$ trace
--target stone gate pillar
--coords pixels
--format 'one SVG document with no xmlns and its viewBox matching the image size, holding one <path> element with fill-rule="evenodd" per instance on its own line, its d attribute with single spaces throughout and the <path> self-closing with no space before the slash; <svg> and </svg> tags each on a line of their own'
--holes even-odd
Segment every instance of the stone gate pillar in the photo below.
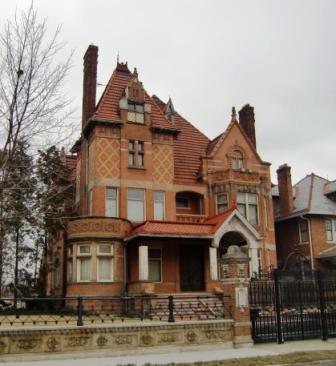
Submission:
<svg viewBox="0 0 336 366">
<path fill-rule="evenodd" d="M 230 296 L 228 303 L 234 321 L 233 342 L 235 347 L 245 347 L 250 346 L 253 344 L 251 336 L 251 326 L 248 300 L 249 272 L 249 258 L 247 254 L 243 253 L 239 246 L 233 245 L 228 248 L 228 249 L 226 254 L 221 258 L 221 268 L 224 294 Z"/>
</svg>

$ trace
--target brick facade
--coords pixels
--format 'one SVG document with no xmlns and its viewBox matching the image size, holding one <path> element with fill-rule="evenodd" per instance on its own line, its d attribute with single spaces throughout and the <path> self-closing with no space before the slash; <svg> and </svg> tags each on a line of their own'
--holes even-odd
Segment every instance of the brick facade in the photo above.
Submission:
<svg viewBox="0 0 336 366">
<path fill-rule="evenodd" d="M 276 211 L 275 223 L 278 263 L 280 268 L 289 269 L 320 269 L 324 271 L 336 270 L 336 202 L 334 198 L 334 183 L 313 174 L 308 175 L 292 187 L 290 168 L 286 163 L 278 168 L 278 186 L 273 190 L 274 204 Z"/>
<path fill-rule="evenodd" d="M 136 70 L 132 73 L 125 64 L 119 62 L 98 104 L 92 109 L 97 61 L 97 47 L 90 46 L 84 58 L 84 85 L 82 133 L 80 141 L 72 148 L 77 157 L 76 172 L 76 208 L 78 217 L 70 220 L 64 240 L 56 246 L 62 257 L 60 288 L 67 295 L 108 295 L 143 292 L 167 293 L 191 291 L 210 292 L 222 287 L 221 258 L 232 244 L 241 246 L 250 258 L 249 275 L 276 265 L 276 257 L 270 173 L 270 164 L 262 160 L 256 150 L 255 124 L 253 107 L 245 106 L 239 114 L 243 121 L 238 121 L 234 109 L 226 131 L 211 141 L 174 110 L 171 100 L 166 104 L 155 96 L 150 97 L 139 80 Z M 48 292 L 52 295 L 56 290 L 49 280 Z M 135 215 L 141 219 L 134 220 Z"/>
</svg>

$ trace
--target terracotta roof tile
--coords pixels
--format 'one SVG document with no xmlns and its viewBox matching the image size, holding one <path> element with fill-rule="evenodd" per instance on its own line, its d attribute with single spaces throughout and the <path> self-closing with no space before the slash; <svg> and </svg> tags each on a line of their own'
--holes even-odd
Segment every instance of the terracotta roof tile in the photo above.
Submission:
<svg viewBox="0 0 336 366">
<path fill-rule="evenodd" d="M 131 232 L 129 236 L 131 237 L 143 234 L 148 235 L 171 235 L 196 236 L 212 236 L 218 229 L 228 218 L 231 214 L 237 207 L 234 205 L 226 211 L 220 214 L 210 217 L 206 219 L 201 223 L 188 223 L 169 221 L 161 221 L 149 220 L 135 226 Z"/>
<path fill-rule="evenodd" d="M 174 166 L 175 181 L 183 183 L 197 183 L 197 174 L 199 171 L 201 161 L 201 157 L 204 153 L 209 142 L 208 138 L 178 113 L 176 113 L 174 117 L 175 126 L 180 130 L 180 132 L 174 142 L 174 151 L 175 167 Z"/>
<path fill-rule="evenodd" d="M 100 121 L 113 122 L 121 122 L 119 107 L 119 102 L 123 95 L 125 89 L 133 77 L 133 74 L 125 66 L 122 71 L 118 66 L 114 71 L 96 108 L 93 118 Z M 176 130 L 176 127 L 171 122 L 167 120 L 160 108 L 153 99 L 145 92 L 145 101 L 151 105 L 151 126 L 153 127 L 171 130 Z"/>
<path fill-rule="evenodd" d="M 131 236 L 138 234 L 156 234 L 175 235 L 206 236 L 211 234 L 215 225 L 213 224 L 197 224 L 177 222 L 148 221 L 135 227 L 132 232 Z"/>
</svg>

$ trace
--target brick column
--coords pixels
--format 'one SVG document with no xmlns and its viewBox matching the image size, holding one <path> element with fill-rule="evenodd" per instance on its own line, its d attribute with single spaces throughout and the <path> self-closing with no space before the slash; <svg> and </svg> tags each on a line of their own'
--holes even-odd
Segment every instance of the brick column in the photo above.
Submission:
<svg viewBox="0 0 336 366">
<path fill-rule="evenodd" d="M 234 322 L 233 337 L 233 343 L 236 348 L 243 347 L 250 347 L 253 343 L 251 337 L 251 326 L 249 310 L 248 297 L 249 275 L 248 276 L 249 264 L 249 257 L 241 251 L 240 247 L 233 245 L 228 248 L 226 255 L 222 256 L 221 263 L 222 277 L 224 294 L 230 296 L 228 303 Z"/>
</svg>

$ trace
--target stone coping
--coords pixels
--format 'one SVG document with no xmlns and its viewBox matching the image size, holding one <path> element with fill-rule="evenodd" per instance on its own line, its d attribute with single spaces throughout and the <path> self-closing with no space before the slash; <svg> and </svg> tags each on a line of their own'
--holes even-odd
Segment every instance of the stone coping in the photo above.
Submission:
<svg viewBox="0 0 336 366">
<path fill-rule="evenodd" d="M 12 327 L 0 328 L 0 337 L 7 335 L 18 334 L 37 333 L 46 334 L 50 332 L 55 333 L 65 333 L 74 332 L 74 331 L 91 333 L 96 332 L 106 332 L 110 330 L 125 331 L 141 330 L 150 328 L 157 329 L 171 329 L 184 328 L 186 329 L 194 327 L 196 325 L 201 328 L 210 324 L 214 326 L 225 324 L 233 326 L 235 320 L 229 319 L 223 319 L 219 320 L 204 320 L 200 321 L 196 320 L 174 322 L 170 323 L 166 321 L 150 321 L 125 323 L 103 324 L 98 325 L 94 324 L 82 325 L 84 326 L 70 325 L 66 326 L 64 325 L 20 327 Z"/>
</svg>

